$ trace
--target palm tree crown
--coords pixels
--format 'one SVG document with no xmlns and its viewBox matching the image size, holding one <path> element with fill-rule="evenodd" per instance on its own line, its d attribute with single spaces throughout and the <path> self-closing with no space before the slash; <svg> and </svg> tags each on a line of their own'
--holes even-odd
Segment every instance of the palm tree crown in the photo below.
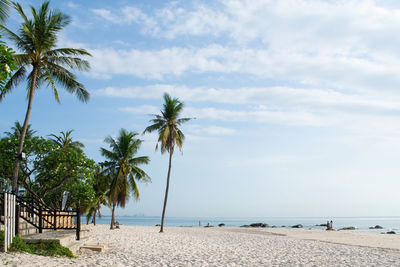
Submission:
<svg viewBox="0 0 400 267">
<path fill-rule="evenodd" d="M 64 149 L 68 148 L 79 149 L 83 148 L 84 146 L 81 142 L 77 141 L 73 141 L 71 135 L 73 131 L 74 130 L 70 130 L 66 132 L 61 131 L 59 136 L 52 134 L 49 135 L 54 138 L 52 139 L 51 140 L 61 148 Z"/>
<path fill-rule="evenodd" d="M 53 91 L 54 96 L 57 102 L 60 102 L 57 89 L 56 84 L 60 84 L 69 92 L 76 95 L 79 100 L 86 102 L 89 98 L 89 94 L 85 89 L 84 85 L 78 82 L 75 75 L 67 69 L 74 69 L 87 71 L 90 67 L 88 61 L 79 58 L 79 56 L 91 56 L 85 49 L 63 48 L 56 48 L 58 38 L 57 34 L 70 23 L 70 17 L 58 11 L 49 9 L 49 2 L 44 2 L 38 11 L 33 7 L 31 7 L 33 18 L 29 20 L 19 3 L 13 3 L 14 7 L 23 19 L 17 34 L 13 32 L 4 26 L 0 25 L 7 37 L 13 41 L 22 54 L 13 55 L 20 67 L 6 85 L 0 97 L 0 101 L 22 80 L 26 77 L 27 71 L 27 67 L 31 66 L 31 72 L 27 75 L 29 87 L 36 89 L 45 84 L 50 85 Z M 28 95 L 32 92 L 28 92 Z"/>
<path fill-rule="evenodd" d="M 181 151 L 185 137 L 181 130 L 178 127 L 182 125 L 182 123 L 189 121 L 192 118 L 179 118 L 182 112 L 184 106 L 183 102 L 180 102 L 178 98 L 171 98 L 169 94 L 165 93 L 163 97 L 164 99 L 164 103 L 161 111 L 160 109 L 161 115 L 156 114 L 154 119 L 150 120 L 152 124 L 145 129 L 144 133 L 149 132 L 158 131 L 158 141 L 156 147 L 156 151 L 160 145 L 161 149 L 161 153 L 170 152 L 168 153 L 173 153 L 175 143 Z"/>
<path fill-rule="evenodd" d="M 111 151 L 101 147 L 101 153 L 107 160 L 102 163 L 105 173 L 112 176 L 112 179 L 109 192 L 109 196 L 112 207 L 112 217 L 111 228 L 113 227 L 115 206 L 118 205 L 124 208 L 129 197 L 131 191 L 136 200 L 138 200 L 140 195 L 136 181 L 140 181 L 146 183 L 151 182 L 149 175 L 137 166 L 144 164 L 148 164 L 150 160 L 147 156 L 135 157 L 142 143 L 142 140 L 136 138 L 138 133 L 125 131 L 125 129 L 121 129 L 118 137 L 116 140 L 110 136 L 105 139 L 105 142 L 110 145 Z"/>
<path fill-rule="evenodd" d="M 21 122 L 16 121 L 13 127 L 11 127 L 12 132 L 3 132 L 9 137 L 13 137 L 20 138 L 21 136 L 23 126 L 19 123 Z M 31 129 L 31 124 L 28 124 L 26 132 L 25 138 L 32 138 L 33 136 L 36 132 L 35 130 Z"/>
</svg>

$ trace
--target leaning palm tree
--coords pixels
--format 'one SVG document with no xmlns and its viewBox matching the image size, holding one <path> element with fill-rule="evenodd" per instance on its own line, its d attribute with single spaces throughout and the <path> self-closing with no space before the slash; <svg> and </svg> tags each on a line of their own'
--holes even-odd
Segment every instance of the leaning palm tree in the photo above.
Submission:
<svg viewBox="0 0 400 267">
<path fill-rule="evenodd" d="M 161 153 L 169 152 L 169 164 L 164 202 L 161 220 L 161 225 L 160 232 L 163 232 L 164 220 L 168 196 L 170 177 L 171 168 L 172 156 L 174 152 L 175 144 L 181 151 L 185 137 L 181 130 L 178 127 L 183 123 L 192 119 L 190 118 L 179 118 L 183 109 L 184 105 L 178 98 L 171 98 L 168 93 L 164 93 L 164 102 L 163 107 L 161 111 L 161 115 L 153 115 L 156 117 L 149 122 L 153 123 L 145 129 L 144 133 L 149 132 L 158 131 L 158 139 L 156 149 L 157 151 L 160 142 L 161 148 Z"/>
<path fill-rule="evenodd" d="M 52 142 L 53 142 L 61 148 L 64 149 L 70 148 L 75 149 L 80 149 L 84 147 L 84 146 L 81 142 L 77 141 L 73 141 L 71 135 L 73 131 L 74 130 L 70 130 L 66 132 L 61 131 L 59 136 L 58 136 L 54 134 L 50 134 L 51 137 L 53 137 Z"/>
<path fill-rule="evenodd" d="M 118 206 L 124 207 L 129 199 L 130 192 L 137 201 L 139 198 L 139 193 L 136 181 L 139 181 L 147 183 L 151 181 L 150 176 L 137 166 L 144 164 L 148 164 L 150 160 L 147 156 L 135 157 L 142 143 L 142 140 L 136 138 L 138 134 L 134 132 L 129 132 L 124 129 L 121 129 L 118 137 L 116 140 L 110 136 L 105 138 L 105 142 L 110 145 L 111 151 L 101 147 L 101 154 L 107 159 L 102 165 L 106 174 L 110 175 L 112 179 L 109 191 L 109 200 L 110 200 L 112 216 L 110 229 L 113 229 L 115 222 L 115 207 Z"/>
<path fill-rule="evenodd" d="M 60 102 L 57 89 L 57 85 L 62 85 L 68 92 L 77 96 L 80 101 L 87 102 L 89 98 L 89 94 L 84 85 L 78 82 L 75 75 L 70 70 L 74 69 L 87 71 L 90 67 L 88 61 L 79 57 L 82 56 L 91 56 L 85 49 L 63 48 L 56 48 L 59 32 L 70 23 L 70 17 L 59 11 L 49 9 L 49 2 L 44 2 L 38 10 L 31 6 L 32 18 L 28 18 L 21 6 L 17 3 L 11 3 L 23 20 L 16 34 L 1 24 L 0 27 L 8 38 L 12 40 L 21 53 L 13 56 L 19 65 L 18 69 L 6 84 L 0 96 L 0 101 L 21 81 L 26 77 L 28 84 L 27 92 L 28 104 L 17 153 L 17 155 L 21 155 L 32 107 L 33 99 L 35 91 L 43 85 L 49 86 L 52 90 L 56 101 Z M 20 161 L 20 157 L 16 157 L 13 174 L 13 193 L 17 192 L 18 173 Z M 28 69 L 31 71 L 27 74 Z"/>
</svg>

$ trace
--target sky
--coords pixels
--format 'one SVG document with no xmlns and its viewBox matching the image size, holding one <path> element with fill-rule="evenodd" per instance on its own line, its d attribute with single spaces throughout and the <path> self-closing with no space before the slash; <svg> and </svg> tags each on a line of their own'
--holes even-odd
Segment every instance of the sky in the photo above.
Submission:
<svg viewBox="0 0 400 267">
<path fill-rule="evenodd" d="M 116 136 L 121 128 L 140 133 L 148 126 L 152 114 L 158 113 L 163 103 L 162 96 L 165 91 L 185 102 L 183 116 L 196 118 L 181 127 L 186 136 L 182 153 L 174 153 L 166 216 L 236 217 L 399 216 L 400 154 L 400 6 L 399 1 L 269 0 L 184 1 L 57 1 L 53 0 L 50 5 L 71 16 L 72 22 L 59 36 L 59 47 L 85 48 L 94 56 L 89 59 L 91 70 L 86 73 L 75 73 L 91 94 L 91 100 L 85 105 L 59 87 L 61 104 L 56 103 L 48 87 L 41 88 L 35 96 L 30 124 L 42 136 L 72 129 L 74 138 L 84 143 L 86 154 L 98 162 L 104 160 L 99 151 L 100 147 L 107 147 L 103 140 L 107 135 Z M 152 216 L 161 214 L 168 164 L 168 155 L 155 151 L 157 136 L 150 134 L 140 136 L 144 141 L 138 155 L 148 155 L 152 162 L 143 168 L 152 178 L 152 184 L 139 184 L 140 202 L 130 201 L 126 208 L 117 210 L 118 215 L 142 214 Z M 0 132 L 8 131 L 15 121 L 23 121 L 26 110 L 26 83 L 22 83 L 0 103 Z M 6 24 L 11 29 L 16 30 L 21 20 L 14 11 Z M 22 7 L 37 6 L 42 2 L 21 0 Z M 111 213 L 105 208 L 103 214 Z"/>
</svg>

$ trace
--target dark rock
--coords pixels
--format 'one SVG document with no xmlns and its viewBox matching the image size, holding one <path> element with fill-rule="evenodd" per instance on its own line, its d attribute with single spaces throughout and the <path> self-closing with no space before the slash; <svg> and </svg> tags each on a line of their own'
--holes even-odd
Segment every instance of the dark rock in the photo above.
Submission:
<svg viewBox="0 0 400 267">
<path fill-rule="evenodd" d="M 278 227 L 274 225 L 272 226 L 270 227 L 272 228 L 276 228 Z"/>
<path fill-rule="evenodd" d="M 241 225 L 243 226 L 239 226 L 242 227 L 247 228 L 251 226 L 248 225 Z"/>
<path fill-rule="evenodd" d="M 280 227 L 284 228 L 287 226 L 283 225 Z"/>
<path fill-rule="evenodd" d="M 396 232 L 394 231 L 389 231 L 385 234 L 396 234 Z"/>
<path fill-rule="evenodd" d="M 369 227 L 369 229 L 383 229 L 383 227 L 379 225 L 377 225 L 373 227 Z"/>
<path fill-rule="evenodd" d="M 155 226 L 162 226 L 160 224 L 156 224 Z"/>
<path fill-rule="evenodd" d="M 264 223 L 254 223 L 250 224 L 250 227 L 260 227 L 264 228 L 269 227 L 269 225 Z"/>
<path fill-rule="evenodd" d="M 344 227 L 338 230 L 355 230 L 356 228 L 352 226 L 350 227 Z"/>
<path fill-rule="evenodd" d="M 220 227 L 225 226 L 225 224 L 223 223 L 221 223 L 217 225 Z"/>
<path fill-rule="evenodd" d="M 302 224 L 299 224 L 291 226 L 291 228 L 303 228 L 303 225 Z"/>
<path fill-rule="evenodd" d="M 316 224 L 315 226 L 327 227 L 329 226 L 325 223 L 326 224 Z"/>
</svg>

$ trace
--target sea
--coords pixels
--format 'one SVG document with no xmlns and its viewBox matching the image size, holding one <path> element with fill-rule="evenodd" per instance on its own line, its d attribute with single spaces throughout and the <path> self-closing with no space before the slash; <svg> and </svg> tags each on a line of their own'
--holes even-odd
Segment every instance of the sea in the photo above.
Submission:
<svg viewBox="0 0 400 267">
<path fill-rule="evenodd" d="M 338 229 L 346 227 L 355 227 L 356 231 L 378 233 L 385 233 L 389 231 L 395 231 L 396 233 L 400 233 L 400 216 L 394 216 L 392 217 L 239 217 L 235 218 L 223 217 L 165 217 L 164 225 L 167 226 L 194 227 L 204 226 L 209 224 L 218 228 L 218 225 L 223 223 L 225 227 L 237 227 L 254 223 L 267 223 L 270 227 L 275 226 L 279 228 L 289 228 L 295 225 L 299 224 L 303 225 L 303 229 L 325 229 L 325 227 L 316 225 L 327 223 L 327 221 L 333 221 L 333 228 Z M 160 224 L 161 218 L 158 216 L 116 216 L 116 220 L 122 225 L 134 225 L 153 226 Z M 104 216 L 96 219 L 96 223 L 101 224 L 110 224 L 111 216 Z M 377 225 L 382 226 L 384 229 L 369 229 Z M 86 223 L 86 218 L 82 217 L 82 223 Z"/>
</svg>

